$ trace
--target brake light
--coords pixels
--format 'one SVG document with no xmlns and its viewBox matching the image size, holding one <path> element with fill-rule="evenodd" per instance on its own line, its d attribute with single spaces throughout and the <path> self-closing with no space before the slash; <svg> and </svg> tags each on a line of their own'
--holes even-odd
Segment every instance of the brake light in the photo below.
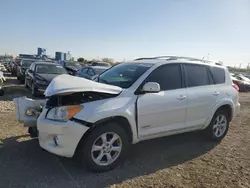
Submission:
<svg viewBox="0 0 250 188">
<path fill-rule="evenodd" d="M 239 89 L 238 85 L 234 84 L 232 84 L 232 87 L 238 91 L 239 91 Z"/>
</svg>

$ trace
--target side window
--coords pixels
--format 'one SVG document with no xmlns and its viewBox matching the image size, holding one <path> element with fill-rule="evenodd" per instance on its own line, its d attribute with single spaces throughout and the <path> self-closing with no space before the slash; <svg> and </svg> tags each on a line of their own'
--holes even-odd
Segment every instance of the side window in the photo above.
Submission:
<svg viewBox="0 0 250 188">
<path fill-rule="evenodd" d="M 81 74 L 82 73 L 86 74 L 88 69 L 89 68 L 84 68 L 81 70 Z"/>
<path fill-rule="evenodd" d="M 181 69 L 179 64 L 166 64 L 168 65 L 164 65 L 157 68 L 150 74 L 146 80 L 146 82 L 156 82 L 160 84 L 161 91 L 162 90 L 171 90 L 178 89 L 182 87 L 182 82 Z"/>
<path fill-rule="evenodd" d="M 210 70 L 212 74 L 213 78 L 215 82 L 215 84 L 220 84 L 225 83 L 225 70 L 223 68 L 215 67 L 210 67 Z"/>
<path fill-rule="evenodd" d="M 185 64 L 186 75 L 187 83 L 187 87 L 192 87 L 208 85 L 210 84 L 208 72 L 206 66 L 198 65 L 189 64 Z"/>
<path fill-rule="evenodd" d="M 33 68 L 34 64 L 30 64 L 32 65 L 28 68 L 31 70 L 33 70 Z"/>
<path fill-rule="evenodd" d="M 93 68 L 89 68 L 88 71 L 88 75 L 93 76 L 95 75 L 93 70 L 91 69 Z"/>
<path fill-rule="evenodd" d="M 31 70 L 33 70 L 34 73 L 35 71 L 35 65 L 33 63 L 33 66 Z"/>
</svg>

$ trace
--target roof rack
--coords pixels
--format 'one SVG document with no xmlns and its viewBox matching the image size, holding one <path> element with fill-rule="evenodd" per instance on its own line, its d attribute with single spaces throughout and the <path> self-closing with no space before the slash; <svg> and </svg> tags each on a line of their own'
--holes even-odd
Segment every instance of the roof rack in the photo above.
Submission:
<svg viewBox="0 0 250 188">
<path fill-rule="evenodd" d="M 200 61 L 206 63 L 213 63 L 215 62 L 203 59 L 195 58 L 191 57 L 177 56 L 158 56 L 156 57 L 140 58 L 135 59 L 135 61 L 138 60 L 148 60 L 159 59 L 174 60 L 183 59 L 191 61 Z M 222 65 L 217 63 L 217 62 L 214 64 L 218 65 Z"/>
</svg>

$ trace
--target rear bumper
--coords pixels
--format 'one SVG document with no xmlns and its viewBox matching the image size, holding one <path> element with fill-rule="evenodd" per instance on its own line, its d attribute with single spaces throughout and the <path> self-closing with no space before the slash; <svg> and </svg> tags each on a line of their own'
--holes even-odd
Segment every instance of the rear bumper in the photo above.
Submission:
<svg viewBox="0 0 250 188">
<path fill-rule="evenodd" d="M 39 133 L 39 143 L 42 148 L 54 154 L 65 157 L 72 157 L 74 154 L 78 144 L 85 132 L 89 129 L 88 127 L 81 124 L 70 121 L 66 122 L 60 122 L 49 120 L 45 118 L 45 113 L 46 115 L 47 111 L 45 108 L 42 113 L 39 117 L 37 121 L 37 126 Z"/>
</svg>

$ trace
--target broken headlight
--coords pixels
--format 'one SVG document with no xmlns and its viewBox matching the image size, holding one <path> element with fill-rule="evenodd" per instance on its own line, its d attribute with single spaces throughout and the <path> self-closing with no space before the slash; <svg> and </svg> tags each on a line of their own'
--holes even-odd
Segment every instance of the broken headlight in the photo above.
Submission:
<svg viewBox="0 0 250 188">
<path fill-rule="evenodd" d="M 80 105 L 73 105 L 69 106 L 64 106 L 52 108 L 51 111 L 50 109 L 46 117 L 48 119 L 57 121 L 61 121 L 65 122 L 67 121 L 83 109 L 84 108 Z"/>
</svg>

